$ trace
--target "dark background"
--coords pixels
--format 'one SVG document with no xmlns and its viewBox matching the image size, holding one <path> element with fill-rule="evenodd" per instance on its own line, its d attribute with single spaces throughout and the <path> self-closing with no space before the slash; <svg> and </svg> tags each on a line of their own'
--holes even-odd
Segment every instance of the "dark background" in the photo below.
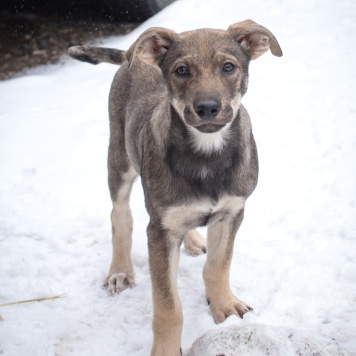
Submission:
<svg viewBox="0 0 356 356">
<path fill-rule="evenodd" d="M 104 37 L 125 34 L 131 31 L 142 22 L 156 13 L 164 6 L 174 0 L 64 0 L 60 1 L 36 0 L 0 0 L 0 81 L 25 74 L 31 68 L 50 63 L 56 63 L 66 58 L 66 52 L 68 47 L 81 44 L 100 44 L 100 40 Z"/>
<path fill-rule="evenodd" d="M 118 20 L 140 22 L 152 16 L 174 0 L 59 0 L 1 0 L 0 7 L 0 11 L 8 11 L 14 14 L 38 14 L 58 18 L 77 19 L 95 20 L 99 19 Z"/>
</svg>

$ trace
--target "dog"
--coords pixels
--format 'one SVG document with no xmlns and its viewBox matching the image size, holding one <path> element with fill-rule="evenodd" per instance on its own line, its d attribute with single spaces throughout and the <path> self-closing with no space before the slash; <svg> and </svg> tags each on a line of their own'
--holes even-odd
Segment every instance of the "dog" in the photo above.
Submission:
<svg viewBox="0 0 356 356">
<path fill-rule="evenodd" d="M 118 293 L 135 285 L 131 253 L 133 223 L 129 203 L 131 188 L 136 177 L 141 176 L 146 206 L 150 219 L 147 230 L 153 301 L 153 343 L 151 356 L 176 356 L 181 354 L 180 344 L 183 318 L 182 309 L 177 290 L 177 272 L 181 245 L 183 241 L 188 254 L 195 255 L 208 252 L 203 272 L 207 300 L 215 323 L 221 323 L 232 313 L 241 317 L 252 308 L 234 295 L 230 289 L 229 274 L 235 236 L 243 220 L 245 202 L 256 187 L 258 175 L 258 156 L 248 113 L 240 101 L 247 90 L 249 61 L 257 58 L 270 49 L 273 55 L 280 57 L 282 52 L 275 36 L 266 28 L 248 19 L 230 26 L 227 30 L 201 29 L 180 33 L 164 28 L 151 28 L 142 33 L 127 51 L 86 46 L 75 46 L 68 49 L 69 55 L 75 59 L 95 64 L 106 62 L 121 65 L 113 80 L 109 99 L 110 137 L 108 157 L 108 182 L 113 205 L 111 216 L 113 252 L 111 267 L 105 282 L 110 293 Z M 201 226 L 208 226 L 206 241 L 195 229 Z"/>
</svg>

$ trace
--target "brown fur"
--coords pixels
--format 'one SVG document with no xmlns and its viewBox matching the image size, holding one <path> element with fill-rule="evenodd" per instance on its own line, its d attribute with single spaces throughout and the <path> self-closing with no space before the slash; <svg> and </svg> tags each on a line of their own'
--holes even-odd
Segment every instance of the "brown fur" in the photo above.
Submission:
<svg viewBox="0 0 356 356">
<path fill-rule="evenodd" d="M 141 176 L 150 222 L 147 229 L 150 267 L 153 291 L 153 329 L 154 339 L 151 356 L 180 356 L 180 341 L 183 317 L 176 282 L 180 248 L 183 239 L 188 253 L 193 255 L 208 252 L 203 274 L 207 297 L 213 317 L 218 324 L 231 314 L 242 316 L 252 308 L 233 295 L 229 283 L 229 272 L 236 233 L 243 220 L 245 202 L 257 184 L 258 168 L 257 152 L 247 111 L 239 102 L 247 90 L 249 61 L 258 57 L 270 48 L 274 55 L 281 56 L 282 52 L 274 35 L 268 30 L 250 20 L 231 25 L 228 30 L 201 29 L 178 34 L 165 28 L 151 28 L 144 32 L 127 51 L 84 47 L 76 47 L 69 50 L 71 57 L 93 63 L 107 62 L 122 64 L 113 81 L 109 101 L 110 125 L 110 139 L 108 160 L 109 186 L 113 204 L 112 216 L 113 256 L 111 267 L 105 282 L 112 293 L 134 286 L 134 273 L 130 256 L 132 228 L 132 218 L 129 206 L 129 200 L 132 184 L 137 175 Z M 208 224 L 207 243 L 194 228 Z"/>
</svg>

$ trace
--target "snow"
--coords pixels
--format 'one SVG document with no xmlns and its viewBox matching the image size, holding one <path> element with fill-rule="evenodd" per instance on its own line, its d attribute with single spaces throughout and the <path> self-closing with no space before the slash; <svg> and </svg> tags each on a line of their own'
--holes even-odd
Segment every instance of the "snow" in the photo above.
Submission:
<svg viewBox="0 0 356 356">
<path fill-rule="evenodd" d="M 231 285 L 236 294 L 255 309 L 242 320 L 232 315 L 221 325 L 215 325 L 206 304 L 201 273 L 206 256 L 192 257 L 181 255 L 178 283 L 184 314 L 182 345 L 185 356 L 195 340 L 207 331 L 233 325 L 247 327 L 258 324 L 260 330 L 268 328 L 283 351 L 283 333 L 289 330 L 336 343 L 343 350 L 356 354 L 356 79 L 356 52 L 353 45 L 356 41 L 356 3 L 351 0 L 307 0 L 302 1 L 252 0 L 248 2 L 229 0 L 178 0 L 126 36 L 106 39 L 102 45 L 125 49 L 148 27 L 159 26 L 172 28 L 178 32 L 201 27 L 226 28 L 232 23 L 250 18 L 270 29 L 276 36 L 285 55 L 280 59 L 268 53 L 251 63 L 249 91 L 242 100 L 250 114 L 259 151 L 260 175 L 258 187 L 248 202 L 244 222 L 237 236 L 231 275 Z M 149 355 L 152 341 L 151 326 L 152 308 L 146 237 L 147 216 L 139 182 L 135 185 L 131 201 L 134 218 L 133 260 L 137 286 L 111 298 L 101 287 L 111 260 L 110 221 L 111 204 L 106 182 L 106 159 L 108 139 L 107 101 L 111 82 L 117 67 L 104 64 L 95 67 L 67 59 L 64 64 L 38 68 L 25 76 L 0 83 L 0 304 L 66 293 L 64 298 L 32 303 L 0 307 L 0 354 L 8 356 L 125 355 Z"/>
</svg>

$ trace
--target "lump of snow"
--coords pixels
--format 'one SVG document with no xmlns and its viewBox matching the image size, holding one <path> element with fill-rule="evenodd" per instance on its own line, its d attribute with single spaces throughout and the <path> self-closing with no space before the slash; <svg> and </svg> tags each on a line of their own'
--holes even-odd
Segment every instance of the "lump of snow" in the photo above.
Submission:
<svg viewBox="0 0 356 356">
<path fill-rule="evenodd" d="M 305 332 L 298 331 L 290 328 L 278 326 L 273 326 L 261 324 L 251 324 L 247 325 L 232 325 L 225 327 L 208 331 L 195 341 L 187 356 L 241 356 L 245 355 L 252 356 L 278 355 L 289 356 L 289 355 L 308 356 L 312 355 L 319 356 L 345 356 L 349 354 L 342 350 L 334 341 L 317 338 L 313 335 L 309 335 Z"/>
</svg>

